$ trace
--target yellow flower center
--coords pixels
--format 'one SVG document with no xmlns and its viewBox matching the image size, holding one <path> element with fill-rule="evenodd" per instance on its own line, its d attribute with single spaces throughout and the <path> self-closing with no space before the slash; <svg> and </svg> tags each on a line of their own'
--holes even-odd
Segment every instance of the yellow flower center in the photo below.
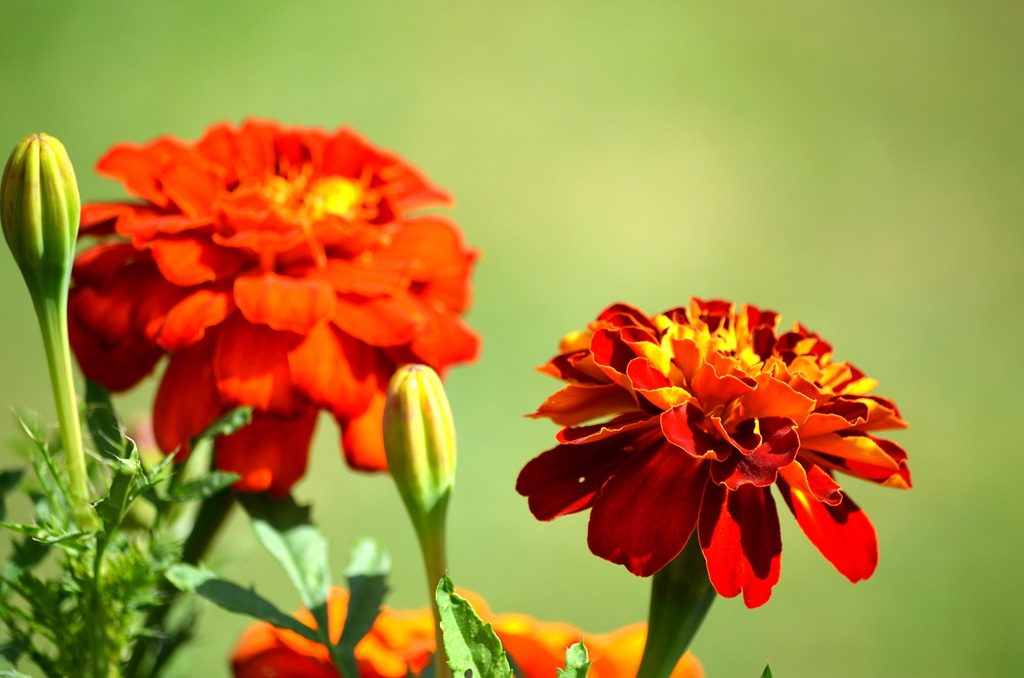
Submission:
<svg viewBox="0 0 1024 678">
<path fill-rule="evenodd" d="M 348 216 L 362 197 L 362 191 L 359 185 L 347 179 L 339 177 L 330 177 L 316 181 L 308 190 L 305 196 L 304 205 L 314 219 L 321 218 L 325 213 L 340 216 Z"/>
</svg>

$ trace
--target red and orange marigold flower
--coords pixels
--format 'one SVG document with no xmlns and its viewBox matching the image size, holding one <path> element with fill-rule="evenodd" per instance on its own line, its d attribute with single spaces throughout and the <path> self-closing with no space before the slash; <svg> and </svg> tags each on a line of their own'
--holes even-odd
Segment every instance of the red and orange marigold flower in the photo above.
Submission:
<svg viewBox="0 0 1024 678">
<path fill-rule="evenodd" d="M 476 253 L 465 246 L 458 226 L 440 215 L 410 215 L 411 211 L 450 204 L 450 197 L 400 157 L 377 148 L 347 127 L 330 133 L 317 129 L 285 128 L 271 122 L 250 121 L 238 128 L 226 123 L 213 126 L 194 144 L 165 136 L 145 145 L 117 144 L 98 162 L 98 172 L 121 182 L 139 202 L 92 204 L 83 207 L 81 235 L 99 241 L 77 257 L 69 308 L 71 342 L 86 376 L 115 391 L 129 388 L 150 372 L 165 353 L 170 358 L 156 394 L 153 427 L 162 451 L 181 450 L 179 460 L 187 456 L 189 440 L 220 415 L 241 404 L 255 407 L 252 424 L 217 442 L 217 466 L 241 474 L 238 489 L 283 494 L 302 476 L 318 409 L 328 410 L 342 427 L 344 451 L 350 466 L 375 471 L 386 467 L 380 431 L 385 388 L 397 364 L 423 362 L 438 370 L 476 358 L 479 338 L 459 318 L 470 302 L 469 280 Z"/>
<path fill-rule="evenodd" d="M 746 305 L 737 313 L 730 302 L 692 299 L 689 308 L 675 308 L 652 317 L 626 304 L 611 305 L 587 329 L 564 337 L 559 354 L 540 370 L 569 383 L 549 398 L 533 416 L 548 418 L 565 427 L 557 434 L 558 445 L 530 461 L 520 473 L 516 489 L 527 498 L 533 515 L 543 521 L 591 508 L 587 542 L 594 553 L 641 576 L 653 575 L 677 556 L 693 533 L 700 541 L 711 582 L 720 595 L 732 597 L 741 593 L 748 608 L 766 603 L 780 574 L 781 540 L 777 512 L 770 488 L 774 485 L 807 537 L 852 583 L 871 576 L 877 563 L 877 540 L 871 523 L 834 480 L 836 471 L 889 487 L 911 487 L 904 449 L 872 432 L 907 427 L 892 401 L 868 394 L 877 384 L 848 363 L 832 360 L 833 347 L 799 324 L 780 334 L 777 313 Z"/>
<path fill-rule="evenodd" d="M 632 678 L 636 675 L 646 638 L 646 625 L 635 624 L 606 635 L 584 634 L 568 624 L 537 621 L 523 614 L 492 615 L 478 595 L 460 593 L 470 599 L 478 614 L 491 623 L 507 653 L 521 670 L 524 678 L 554 678 L 557 668 L 564 667 L 566 647 L 584 639 L 592 663 L 589 678 Z M 384 608 L 368 634 L 357 646 L 355 652 L 361 678 L 404 678 L 410 673 L 418 675 L 430 662 L 435 640 L 432 615 L 429 609 L 397 611 Z M 248 627 L 231 656 L 235 678 L 327 678 L 337 675 L 326 648 L 294 633 L 260 622 Z M 328 608 L 331 638 L 340 638 L 346 614 L 348 591 L 334 587 L 329 597 Z M 670 678 L 702 678 L 704 674 L 696 658 L 687 652 L 676 667 Z M 308 611 L 302 610 L 295 617 L 314 628 L 316 622 Z"/>
</svg>

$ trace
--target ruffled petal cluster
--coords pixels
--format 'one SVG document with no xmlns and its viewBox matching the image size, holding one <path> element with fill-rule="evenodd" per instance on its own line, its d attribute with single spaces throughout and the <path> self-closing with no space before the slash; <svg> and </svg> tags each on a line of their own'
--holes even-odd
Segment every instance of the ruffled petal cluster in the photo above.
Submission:
<svg viewBox="0 0 1024 678">
<path fill-rule="evenodd" d="M 87 377 L 117 392 L 135 385 L 166 355 L 170 357 L 156 396 L 153 427 L 160 448 L 186 457 L 190 439 L 220 415 L 242 404 L 256 408 L 252 424 L 217 443 L 217 466 L 243 476 L 236 489 L 284 494 L 303 475 L 317 411 L 328 410 L 341 426 L 345 456 L 353 468 L 376 471 L 386 467 L 380 429 L 385 387 L 397 365 L 417 361 L 439 370 L 477 357 L 479 340 L 460 318 L 470 301 L 469 279 L 476 253 L 465 246 L 459 228 L 445 217 L 410 212 L 450 204 L 450 197 L 400 157 L 377 148 L 348 127 L 329 133 L 318 129 L 284 128 L 273 122 L 250 121 L 239 127 L 217 124 L 193 144 L 167 137 L 143 145 L 117 144 L 98 162 L 98 172 L 121 182 L 136 202 L 85 205 L 80 235 L 96 242 L 77 257 L 69 309 L 72 346 Z"/>
<path fill-rule="evenodd" d="M 692 299 L 690 305 L 652 316 L 625 304 L 609 306 L 587 330 L 565 336 L 558 355 L 540 369 L 568 384 L 546 400 L 534 415 L 562 425 L 557 446 L 530 461 L 519 474 L 517 491 L 528 498 L 532 514 L 543 521 L 591 508 L 587 540 L 592 552 L 641 576 L 651 576 L 676 557 L 693 534 L 697 534 L 714 588 L 726 598 L 741 594 L 748 608 L 765 604 L 780 574 L 781 535 L 772 489 L 773 485 L 809 540 L 852 583 L 870 577 L 877 564 L 877 541 L 871 522 L 836 482 L 838 472 L 893 488 L 911 487 L 906 451 L 890 440 L 876 437 L 876 431 L 907 427 L 893 401 L 870 394 L 876 383 L 850 364 L 833 360 L 833 347 L 800 324 L 780 333 L 778 314 L 747 305 L 737 312 L 731 302 Z"/>
<path fill-rule="evenodd" d="M 585 634 L 566 623 L 539 622 L 523 614 L 492 615 L 484 602 L 472 593 L 459 592 L 471 601 L 478 614 L 491 623 L 507 653 L 525 678 L 552 678 L 564 664 L 566 648 L 583 639 L 593 663 L 588 675 L 592 678 L 632 678 L 636 675 L 646 638 L 646 625 L 635 624 L 606 635 Z M 355 652 L 361 678 L 404 678 L 411 673 L 417 675 L 430 663 L 434 647 L 433 619 L 429 609 L 397 611 L 384 607 L 367 636 L 357 646 Z M 326 678 L 337 675 L 326 649 L 295 634 L 261 622 L 248 628 L 239 641 L 231 659 L 235 678 Z M 331 638 L 338 639 L 343 630 L 349 592 L 335 587 L 329 596 L 328 609 Z M 670 678 L 703 678 L 702 666 L 692 654 L 686 653 L 676 667 Z M 308 611 L 302 610 L 295 617 L 315 629 L 315 621 Z"/>
</svg>

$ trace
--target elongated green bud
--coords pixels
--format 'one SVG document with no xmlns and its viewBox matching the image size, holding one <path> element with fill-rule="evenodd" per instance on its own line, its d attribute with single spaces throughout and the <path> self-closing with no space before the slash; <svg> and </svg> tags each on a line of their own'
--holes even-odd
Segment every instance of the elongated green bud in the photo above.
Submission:
<svg viewBox="0 0 1024 678">
<path fill-rule="evenodd" d="M 41 329 L 61 431 L 68 475 L 68 488 L 75 520 L 82 529 L 97 529 L 100 523 L 89 501 L 89 488 L 77 401 L 74 387 L 68 338 L 67 315 L 68 292 L 80 217 L 80 197 L 72 165 L 62 144 L 56 139 L 45 134 L 32 134 L 17 145 L 6 164 L 0 186 L 0 219 L 7 243 L 28 287 Z"/>
<path fill-rule="evenodd" d="M 424 560 L 428 587 L 428 596 L 435 618 L 435 677 L 450 678 L 440 627 L 440 616 L 435 599 L 435 587 L 447 570 L 446 547 L 446 512 L 454 482 L 456 451 L 454 423 L 449 404 L 439 377 L 432 368 L 422 365 L 406 365 L 395 372 L 389 385 L 383 420 L 384 442 L 389 471 L 394 480 L 415 528 Z"/>
<path fill-rule="evenodd" d="M 80 217 L 80 198 L 73 168 L 63 145 L 57 139 L 41 133 L 28 136 L 19 143 L 8 160 L 0 186 L 1 220 L 6 241 L 34 299 L 67 288 L 72 267 Z"/>
<path fill-rule="evenodd" d="M 419 522 L 439 509 L 443 509 L 453 486 L 455 469 L 455 431 L 450 407 L 439 377 L 430 367 L 422 365 L 407 365 L 400 368 L 393 376 L 389 385 L 384 414 L 384 441 L 389 470 L 414 521 Z"/>
</svg>

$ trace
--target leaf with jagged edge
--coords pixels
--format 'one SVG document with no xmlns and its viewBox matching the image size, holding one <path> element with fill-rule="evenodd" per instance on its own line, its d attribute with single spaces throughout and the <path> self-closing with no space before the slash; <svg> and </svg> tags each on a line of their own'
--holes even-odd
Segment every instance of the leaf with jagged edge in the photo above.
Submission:
<svg viewBox="0 0 1024 678">
<path fill-rule="evenodd" d="M 390 556 L 375 541 L 365 539 L 360 541 L 353 547 L 349 565 L 346 571 L 346 576 L 350 592 L 344 626 L 340 637 L 335 646 L 338 666 L 343 676 L 358 675 L 358 668 L 354 653 L 356 646 L 371 629 L 379 614 L 383 600 L 388 591 L 387 578 L 391 568 Z"/>
<path fill-rule="evenodd" d="M 564 669 L 557 669 L 557 678 L 586 678 L 592 662 L 589 659 L 588 652 L 582 640 L 566 648 L 566 660 Z"/>
<path fill-rule="evenodd" d="M 448 664 L 455 678 L 512 678 L 513 674 L 501 643 L 489 623 L 484 623 L 467 600 L 455 593 L 454 586 L 448 575 L 444 575 L 437 586 L 435 597 L 440 613 L 444 645 L 448 658 Z"/>
<path fill-rule="evenodd" d="M 309 506 L 299 506 L 290 495 L 277 500 L 262 494 L 243 494 L 238 497 L 250 517 L 253 530 L 258 540 L 282 567 L 297 590 L 304 605 L 311 613 L 326 637 L 328 622 L 326 606 L 331 580 L 327 560 L 327 541 L 311 522 Z"/>
<path fill-rule="evenodd" d="M 317 631 L 300 622 L 295 618 L 283 612 L 269 601 L 250 589 L 246 589 L 232 582 L 219 578 L 209 570 L 185 564 L 178 564 L 170 567 L 165 576 L 174 586 L 183 591 L 192 591 L 196 593 L 226 610 L 250 616 L 267 622 L 277 627 L 293 631 L 312 642 L 321 642 Z"/>
</svg>

